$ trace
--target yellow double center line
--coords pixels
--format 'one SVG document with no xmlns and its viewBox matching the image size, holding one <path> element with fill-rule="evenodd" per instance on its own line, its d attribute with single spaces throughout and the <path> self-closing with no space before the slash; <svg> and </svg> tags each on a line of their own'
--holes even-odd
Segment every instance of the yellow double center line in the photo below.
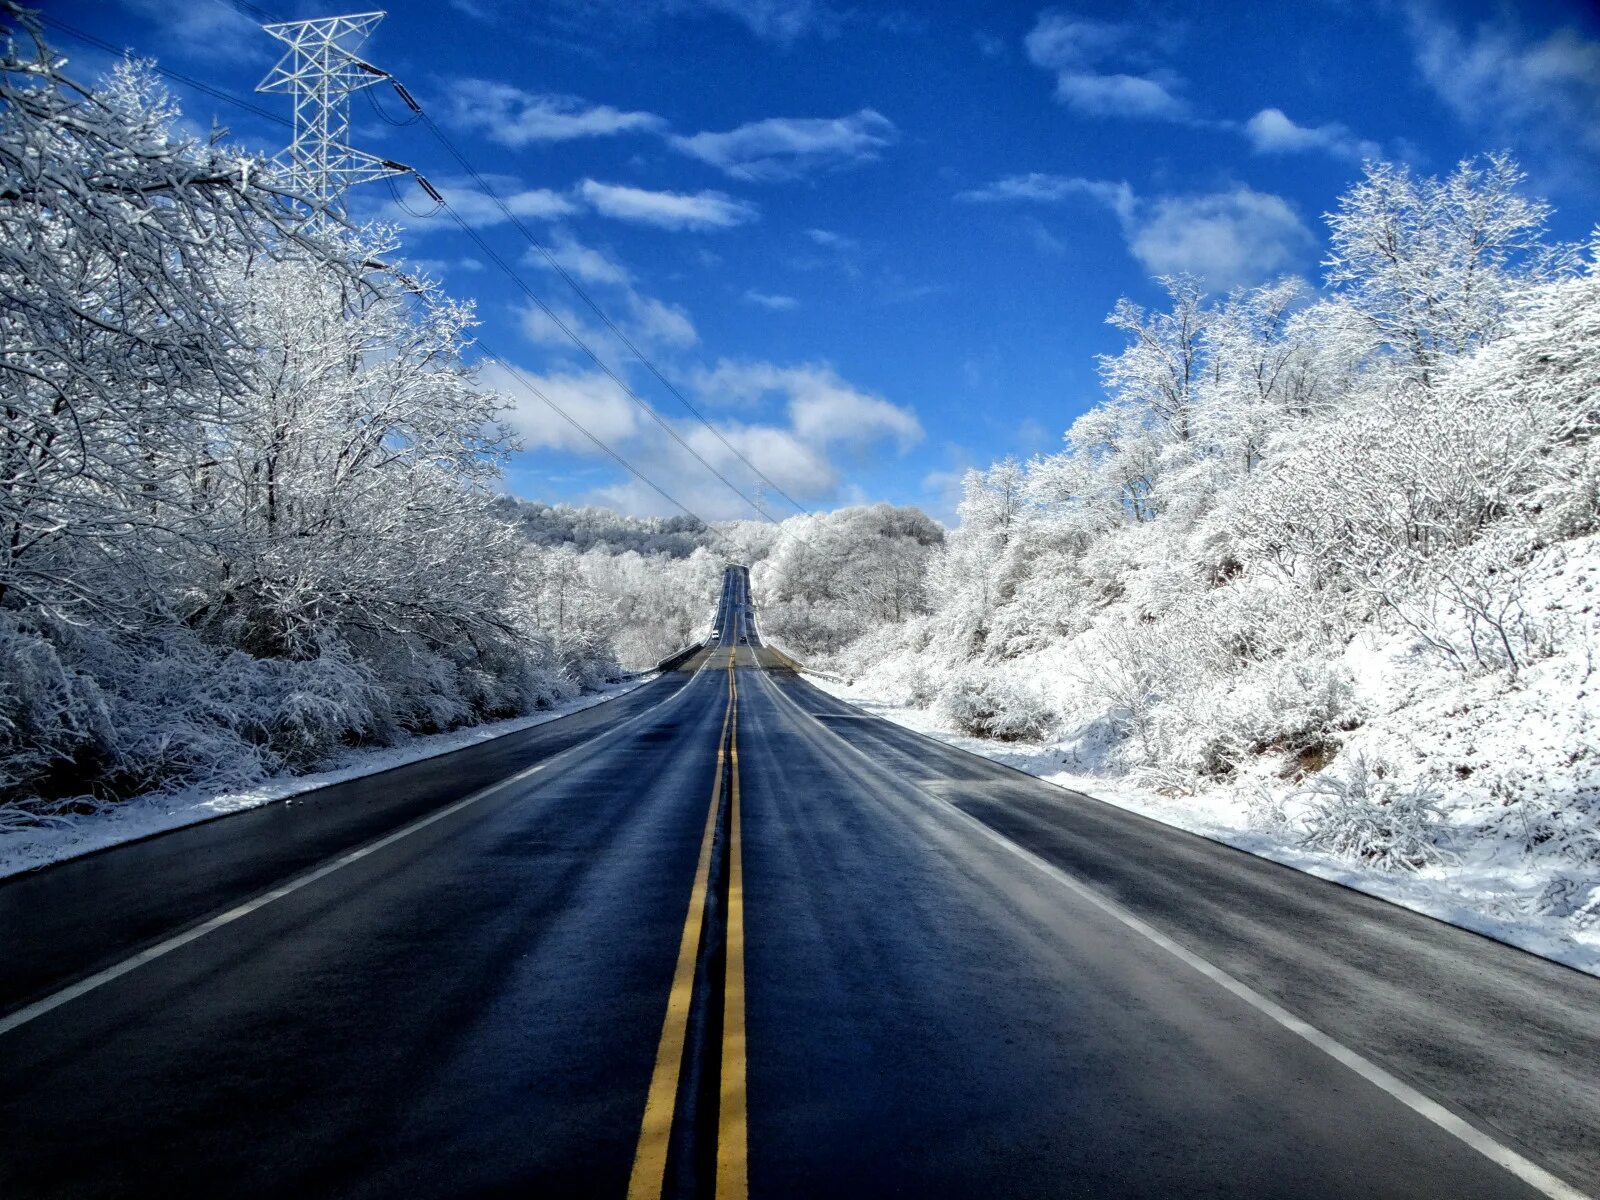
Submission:
<svg viewBox="0 0 1600 1200">
<path fill-rule="evenodd" d="M 723 1200 L 743 1200 L 748 1195 L 743 906 L 738 749 L 737 679 L 734 662 L 735 649 L 729 649 L 727 665 L 727 703 L 717 753 L 717 767 L 660 1041 L 650 1083 L 628 1191 L 629 1200 L 654 1200 L 662 1195 L 692 998 L 697 955 L 702 936 L 714 840 L 726 774 L 729 780 L 728 893 L 718 1127 L 716 1195 Z"/>
</svg>

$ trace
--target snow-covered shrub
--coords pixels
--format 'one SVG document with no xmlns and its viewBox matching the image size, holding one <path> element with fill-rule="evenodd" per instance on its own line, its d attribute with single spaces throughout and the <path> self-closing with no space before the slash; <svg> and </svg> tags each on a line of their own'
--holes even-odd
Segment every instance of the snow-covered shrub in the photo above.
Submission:
<svg viewBox="0 0 1600 1200">
<path fill-rule="evenodd" d="M 1041 740 L 1055 725 L 1055 715 L 1044 695 L 1037 687 L 1017 679 L 1003 669 L 988 669 L 974 666 L 960 669 L 946 682 L 938 702 L 938 713 L 964 733 L 1004 741 Z"/>
<path fill-rule="evenodd" d="M 1358 754 L 1340 770 L 1317 774 L 1300 794 L 1307 805 L 1302 845 L 1364 862 L 1385 870 L 1416 870 L 1424 866 L 1452 861 L 1455 854 L 1438 844 L 1443 833 L 1439 790 L 1422 778 L 1404 786 L 1388 776 L 1385 766 Z"/>
<path fill-rule="evenodd" d="M 114 743 L 113 724 L 98 682 L 66 663 L 47 635 L 52 623 L 30 619 L 16 613 L 0 612 L 0 797 L 52 776 L 86 757 L 103 758 Z"/>
<path fill-rule="evenodd" d="M 1358 725 L 1364 714 L 1349 670 L 1337 663 L 1301 652 L 1284 654 L 1249 664 L 1217 699 L 1212 715 L 1220 734 L 1245 752 L 1258 754 L 1273 751 L 1312 757 L 1331 756 L 1341 742 L 1340 734 Z"/>
<path fill-rule="evenodd" d="M 1245 791 L 1242 796 L 1248 826 L 1252 830 L 1275 837 L 1286 837 L 1293 829 L 1293 821 L 1288 812 L 1288 794 L 1258 785 Z"/>
</svg>

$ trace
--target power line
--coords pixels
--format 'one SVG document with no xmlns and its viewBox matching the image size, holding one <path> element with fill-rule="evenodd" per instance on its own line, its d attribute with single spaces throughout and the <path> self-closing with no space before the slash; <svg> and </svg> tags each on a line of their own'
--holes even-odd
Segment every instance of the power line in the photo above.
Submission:
<svg viewBox="0 0 1600 1200">
<path fill-rule="evenodd" d="M 474 340 L 483 357 L 508 373 L 530 393 L 550 408 L 586 437 L 594 445 L 663 498 L 709 530 L 711 524 L 652 480 L 554 401 L 520 372 L 490 350 L 481 340 Z"/>
<path fill-rule="evenodd" d="M 280 115 L 185 74 L 163 66 L 153 60 L 149 60 L 158 73 L 219 100 L 232 104 L 261 118 L 281 126 L 292 128 L 293 122 Z M 128 47 L 120 48 L 105 40 L 81 30 L 48 14 L 38 12 L 37 17 L 42 23 L 118 57 L 128 52 Z"/>
<path fill-rule="evenodd" d="M 547 263 L 573 290 L 604 324 L 680 403 L 736 457 L 787 502 L 803 513 L 808 511 L 735 447 L 727 439 L 637 345 L 547 248 L 516 215 L 499 195 L 446 136 L 429 115 L 418 107 L 415 111 L 440 143 Z M 762 511 L 759 504 L 749 501 L 758 511 Z"/>
<path fill-rule="evenodd" d="M 654 363 L 527 227 L 449 139 L 398 80 L 383 71 L 413 115 L 403 122 L 390 117 L 369 90 L 368 98 L 378 116 L 391 125 L 403 127 L 421 119 L 444 148 L 469 175 L 509 221 L 640 363 L 733 455 L 784 500 L 801 513 L 809 512 L 731 443 Z M 281 20 L 246 0 L 227 0 L 234 8 L 247 16 L 269 22 Z M 608 375 L 615 376 L 541 301 L 535 301 Z M 660 416 L 622 381 L 617 380 L 631 398 L 644 407 L 661 424 Z M 769 521 L 773 519 L 758 502 L 733 489 L 743 500 Z M 669 429 L 679 443 L 725 482 L 729 482 Z"/>
<path fill-rule="evenodd" d="M 610 379 L 636 404 L 652 417 L 663 430 L 689 454 L 764 519 L 776 524 L 776 520 L 689 444 L 654 407 L 647 402 L 568 325 L 521 277 L 454 208 L 445 203 L 443 211 L 478 248 L 520 290 Z"/>
<path fill-rule="evenodd" d="M 474 339 L 482 357 L 498 366 L 580 433 L 603 453 L 680 511 L 708 529 L 710 523 L 651 479 L 607 443 L 592 432 L 506 361 L 493 353 L 481 340 Z M 292 122 L 227 92 L 203 83 L 179 72 L 157 66 L 160 73 L 223 101 L 233 104 L 280 125 L 292 127 Z M 85 42 L 119 56 L 126 51 L 48 15 L 39 14 L 45 23 Z M 505 269 L 505 265 L 452 210 L 447 210 L 468 234 L 478 240 L 481 248 Z M 437 208 L 445 206 L 442 198 L 436 201 Z M 424 188 L 434 195 L 432 187 L 424 182 Z"/>
</svg>

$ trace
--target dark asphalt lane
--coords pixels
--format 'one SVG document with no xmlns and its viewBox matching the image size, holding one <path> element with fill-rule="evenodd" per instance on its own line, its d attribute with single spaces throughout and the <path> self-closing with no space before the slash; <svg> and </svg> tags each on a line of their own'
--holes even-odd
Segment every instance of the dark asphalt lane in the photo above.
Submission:
<svg viewBox="0 0 1600 1200">
<path fill-rule="evenodd" d="M 1600 1191 L 1599 982 L 1339 888 L 1071 795 L 869 717 L 815 690 L 758 645 L 743 571 L 727 574 L 712 644 L 680 671 L 600 708 L 292 807 L 259 810 L 0 884 L 0 1014 L 431 813 L 437 819 L 0 1036 L 0 1196 L 627 1196 L 679 1195 L 764 1196 L 973 1196 L 1528 1197 L 1534 1190 L 1020 855 L 1045 860 L 1577 1185 Z M 672 1148 L 646 1171 L 641 1131 L 665 1120 Z M 445 807 L 540 763 L 466 806 Z"/>
<path fill-rule="evenodd" d="M 506 778 L 640 714 L 680 689 L 706 659 L 702 653 L 676 669 L 617 699 L 531 729 L 426 760 L 303 794 L 288 804 L 276 803 L 175 831 L 0 882 L 0 929 L 20 932 L 8 937 L 0 964 L 0 1013 L 13 1009 L 212 912 L 219 912 L 286 879 L 472 792 Z"/>
<path fill-rule="evenodd" d="M 750 1174 L 781 1173 L 788 1195 L 841 1187 L 835 1155 L 800 1155 L 803 1146 L 854 1146 L 866 1178 L 900 1179 L 904 1162 L 921 1162 L 927 1173 L 906 1195 L 981 1193 L 978 1163 L 1005 1163 L 1006 1195 L 1163 1195 L 1210 1191 L 1233 1195 L 1528 1195 L 1515 1181 L 1352 1074 L 1119 926 L 955 816 L 957 809 L 1070 875 L 1569 1182 L 1600 1191 L 1600 980 L 1450 926 L 1049 785 L 855 710 L 782 669 L 769 669 L 741 694 L 747 807 L 750 949 Z M 810 1013 L 817 1040 L 793 1037 L 799 1011 Z M 827 995 L 804 995 L 804 979 L 823 980 Z M 870 1095 L 859 1109 L 836 1099 Z M 912 1047 L 895 1030 L 918 1030 Z M 908 1154 L 922 1140 L 934 1154 Z"/>
</svg>

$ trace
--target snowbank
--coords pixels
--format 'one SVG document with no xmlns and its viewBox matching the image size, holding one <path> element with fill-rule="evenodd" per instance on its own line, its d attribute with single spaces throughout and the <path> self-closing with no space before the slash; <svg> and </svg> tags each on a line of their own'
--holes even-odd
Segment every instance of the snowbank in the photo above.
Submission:
<svg viewBox="0 0 1600 1200">
<path fill-rule="evenodd" d="M 624 695 L 649 681 L 649 675 L 628 680 L 557 704 L 554 708 L 530 715 L 412 739 L 395 747 L 355 749 L 342 755 L 337 766 L 305 775 L 280 775 L 250 787 L 221 794 L 208 794 L 195 791 L 157 792 L 119 802 L 93 814 L 59 819 L 57 824 L 0 831 L 0 879 L 133 840 L 291 798 L 316 789 L 430 758 L 543 724 Z"/>
<path fill-rule="evenodd" d="M 1590 872 L 1554 850 L 1529 844 L 1521 819 L 1509 817 L 1502 779 L 1525 779 L 1553 806 L 1565 787 L 1595 785 L 1593 753 L 1560 782 L 1552 776 L 1599 727 L 1592 694 L 1578 696 L 1557 667 L 1509 695 L 1474 680 L 1410 696 L 1405 682 L 1379 668 L 1399 653 L 1392 645 L 1353 647 L 1349 657 L 1365 661 L 1371 694 L 1388 692 L 1393 706 L 1355 734 L 1345 752 L 1352 756 L 1382 749 L 1389 760 L 1401 754 L 1421 764 L 1477 765 L 1441 805 L 1450 860 L 1409 871 L 1384 871 L 1304 847 L 1295 825 L 1296 809 L 1305 803 L 1281 776 L 1285 763 L 1265 758 L 1257 773 L 1189 793 L 1150 785 L 1119 771 L 1106 754 L 1102 733 L 1091 724 L 1044 742 L 1001 742 L 960 734 L 932 711 L 886 701 L 870 680 L 845 684 L 812 677 L 814 686 L 885 719 L 1061 786 L 1496 939 L 1600 976 L 1600 870 Z M 1489 763 L 1520 763 L 1490 778 Z"/>
</svg>

